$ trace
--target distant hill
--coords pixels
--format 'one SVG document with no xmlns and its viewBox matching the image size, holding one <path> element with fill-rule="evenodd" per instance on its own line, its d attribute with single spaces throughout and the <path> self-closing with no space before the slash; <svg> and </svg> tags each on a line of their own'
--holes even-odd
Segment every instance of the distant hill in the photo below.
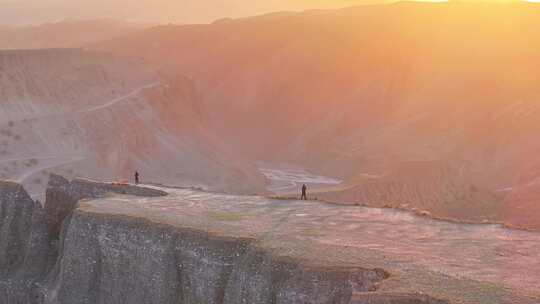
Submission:
<svg viewBox="0 0 540 304">
<path fill-rule="evenodd" d="M 48 23 L 37 26 L 16 27 L 0 26 L 0 49 L 28 49 L 51 48 L 59 48 L 80 47 L 87 44 L 114 38 L 132 33 L 138 30 L 151 26 L 150 24 L 145 24 L 129 23 L 110 19 L 82 20 L 68 20 L 55 23 Z"/>
</svg>

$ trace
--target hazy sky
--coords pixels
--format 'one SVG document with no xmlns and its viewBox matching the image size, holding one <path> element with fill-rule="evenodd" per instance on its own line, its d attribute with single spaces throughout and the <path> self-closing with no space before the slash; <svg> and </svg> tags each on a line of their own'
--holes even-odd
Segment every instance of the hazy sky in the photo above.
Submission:
<svg viewBox="0 0 540 304">
<path fill-rule="evenodd" d="M 251 15 L 281 10 L 298 10 L 316 8 L 335 8 L 362 4 L 374 0 L 0 0 L 0 24 L 32 24 L 69 19 L 115 18 L 136 21 L 150 21 L 191 23 L 208 22 L 225 17 L 235 17 Z"/>
</svg>

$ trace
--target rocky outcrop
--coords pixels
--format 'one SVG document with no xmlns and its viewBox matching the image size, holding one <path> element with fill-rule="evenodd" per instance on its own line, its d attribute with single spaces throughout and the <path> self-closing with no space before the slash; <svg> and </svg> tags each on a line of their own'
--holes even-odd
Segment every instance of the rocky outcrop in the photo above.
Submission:
<svg viewBox="0 0 540 304">
<path fill-rule="evenodd" d="M 82 199 L 99 198 L 98 204 L 108 204 L 112 200 L 141 200 L 136 203 L 157 202 L 149 197 L 169 196 L 166 192 L 157 189 L 97 182 L 80 179 L 69 181 L 60 176 L 53 175 L 50 180 L 45 208 L 31 199 L 20 185 L 7 182 L 0 184 L 0 239 L 0 303 L 43 304 L 107 304 L 128 303 L 132 304 L 201 303 L 229 304 L 304 303 L 332 303 L 336 304 L 359 303 L 418 303 L 435 304 L 444 303 L 425 296 L 383 294 L 379 296 L 373 292 L 389 275 L 386 271 L 376 268 L 340 267 L 300 260 L 275 253 L 261 243 L 260 238 L 223 234 L 181 225 L 171 225 L 143 218 L 112 213 L 97 213 L 78 205 Z"/>
<path fill-rule="evenodd" d="M 76 179 L 71 182 L 59 175 L 51 174 L 46 194 L 46 199 L 45 208 L 49 232 L 53 238 L 58 238 L 62 223 L 67 216 L 72 213 L 78 201 L 82 199 L 91 199 L 105 196 L 110 193 L 150 197 L 165 196 L 166 192 L 159 190 L 125 184 L 102 183 L 85 179 Z"/>
<path fill-rule="evenodd" d="M 31 291 L 35 290 L 39 282 L 43 279 L 54 260 L 52 251 L 49 243 L 44 210 L 40 204 L 32 200 L 20 185 L 9 182 L 0 182 L 0 303 L 35 303 L 39 297 Z"/>
<path fill-rule="evenodd" d="M 42 303 L 43 296 L 41 287 L 56 262 L 59 253 L 58 242 L 61 227 L 64 221 L 73 211 L 78 201 L 85 198 L 94 198 L 111 193 L 145 196 L 152 196 L 167 195 L 163 191 L 127 185 L 108 184 L 79 179 L 71 182 L 60 176 L 52 175 L 50 180 L 45 208 L 38 202 L 31 199 L 21 185 L 10 182 L 0 182 L 0 303 Z"/>
<path fill-rule="evenodd" d="M 45 209 L 49 234 L 51 238 L 58 239 L 63 220 L 74 210 L 78 200 L 70 195 L 70 182 L 66 179 L 58 175 L 51 175 L 46 193 Z"/>
<path fill-rule="evenodd" d="M 376 269 L 333 269 L 302 265 L 292 260 L 280 259 L 254 247 L 254 240 L 219 237 L 199 231 L 181 230 L 135 219 L 102 217 L 76 210 L 66 236 L 60 273 L 57 279 L 57 292 L 49 299 L 50 303 L 246 303 L 254 304 L 265 303 L 349 303 L 353 290 L 368 291 L 378 282 L 388 276 L 384 271 Z"/>
</svg>

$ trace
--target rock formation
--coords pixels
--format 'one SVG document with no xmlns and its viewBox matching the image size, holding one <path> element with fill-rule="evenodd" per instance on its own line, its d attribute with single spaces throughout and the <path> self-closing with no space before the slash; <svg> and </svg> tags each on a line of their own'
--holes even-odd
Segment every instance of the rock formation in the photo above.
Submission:
<svg viewBox="0 0 540 304">
<path fill-rule="evenodd" d="M 20 185 L 8 182 L 0 183 L 0 239 L 0 303 L 42 304 L 149 303 L 322 303 L 444 303 L 425 296 L 411 295 L 372 296 L 368 298 L 352 295 L 375 291 L 379 283 L 389 276 L 384 270 L 354 267 L 333 267 L 302 262 L 289 257 L 276 255 L 261 246 L 257 240 L 246 236 L 235 236 L 154 222 L 141 218 L 101 214 L 75 207 L 81 200 L 98 198 L 106 205 L 108 199 L 130 199 L 130 197 L 157 198 L 168 195 L 163 190 L 82 180 L 69 181 L 60 176 L 51 176 L 44 209 L 40 204 L 32 200 Z M 122 194 L 117 197 L 111 193 Z"/>
<path fill-rule="evenodd" d="M 8 182 L 0 184 L 0 239 L 0 303 L 13 304 L 129 304 L 196 303 L 235 304 L 239 303 L 398 304 L 496 303 L 501 304 L 519 303 L 532 304 L 536 300 L 527 292 L 538 283 L 529 282 L 520 289 L 523 279 L 521 273 L 514 276 L 504 272 L 505 267 L 492 269 L 497 272 L 483 277 L 489 281 L 499 274 L 505 276 L 499 288 L 475 279 L 460 277 L 466 269 L 482 277 L 484 266 L 467 264 L 472 260 L 485 257 L 492 248 L 498 252 L 505 245 L 487 241 L 484 253 L 471 255 L 458 268 L 451 256 L 440 256 L 437 264 L 421 266 L 414 260 L 408 261 L 411 248 L 402 250 L 403 255 L 396 255 L 391 244 L 380 253 L 364 249 L 358 237 L 364 238 L 380 229 L 381 219 L 375 219 L 369 231 L 359 225 L 381 211 L 353 210 L 358 207 L 340 207 L 314 202 L 279 202 L 260 197 L 246 197 L 202 192 L 190 189 L 136 186 L 105 183 L 82 179 L 69 181 L 60 176 L 51 176 L 44 208 L 32 200 L 20 185 Z M 428 222 L 410 227 L 415 230 L 432 229 L 449 232 L 449 246 L 457 234 L 470 229 L 493 233 L 494 228 L 457 227 L 458 224 Z M 435 246 L 425 250 L 438 252 L 445 235 L 438 235 L 433 240 L 425 238 L 419 246 Z M 416 239 L 406 230 L 408 240 L 401 237 L 404 246 Z M 412 221 L 407 214 L 407 227 L 416 221 L 430 221 L 422 218 Z M 465 250 L 479 250 L 472 245 L 453 254 L 460 254 Z M 395 234 L 378 232 L 381 239 Z M 431 271 L 425 267 L 444 270 L 447 274 Z M 506 242 L 505 238 L 494 235 L 496 242 Z M 375 239 L 364 239 L 366 243 L 379 242 Z M 333 225 L 335 220 L 342 221 L 340 226 Z M 339 208 L 347 208 L 348 217 Z M 501 231 L 507 238 L 509 232 Z M 462 237 L 476 237 L 466 234 Z"/>
<path fill-rule="evenodd" d="M 89 199 L 103 197 L 110 193 L 151 197 L 158 196 L 163 196 L 167 194 L 163 191 L 145 188 L 124 184 L 109 184 L 97 182 L 89 180 L 80 179 L 76 179 L 71 182 L 59 175 L 51 174 L 46 192 L 45 210 L 47 218 L 47 223 L 50 235 L 54 238 L 58 238 L 62 224 L 65 218 L 72 213 L 76 206 L 77 202 L 83 199 Z"/>
<path fill-rule="evenodd" d="M 84 180 L 75 180 L 70 182 L 60 176 L 53 175 L 50 180 L 44 209 L 39 202 L 33 201 L 21 185 L 10 182 L 0 182 L 0 303 L 42 303 L 43 295 L 40 288 L 45 281 L 46 276 L 51 272 L 58 256 L 62 253 L 58 249 L 58 241 L 60 230 L 65 219 L 71 214 L 79 200 L 87 198 L 96 198 L 111 193 L 148 196 L 161 196 L 167 194 L 162 191 L 131 186 L 100 183 Z"/>
<path fill-rule="evenodd" d="M 0 303 L 34 303 L 39 296 L 36 292 L 38 285 L 44 278 L 54 261 L 48 235 L 45 214 L 41 205 L 31 199 L 21 185 L 9 182 L 0 182 Z"/>
<path fill-rule="evenodd" d="M 60 275 L 57 279 L 61 281 L 55 301 L 62 303 L 232 303 L 349 303 L 353 288 L 366 291 L 386 276 L 383 271 L 363 269 L 331 269 L 303 268 L 293 261 L 279 261 L 262 251 L 254 252 L 250 250 L 250 240 L 219 237 L 199 231 L 177 230 L 143 221 L 135 221 L 123 218 L 114 219 L 77 212 L 71 220 L 69 231 L 66 236 Z"/>
</svg>

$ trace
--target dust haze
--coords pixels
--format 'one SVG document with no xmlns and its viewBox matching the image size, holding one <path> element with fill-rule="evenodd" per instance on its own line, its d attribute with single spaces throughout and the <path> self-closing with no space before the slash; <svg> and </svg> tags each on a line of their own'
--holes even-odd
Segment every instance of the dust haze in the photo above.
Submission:
<svg viewBox="0 0 540 304">
<path fill-rule="evenodd" d="M 525 2 L 400 2 L 306 1 L 0 1 L 0 140 L 0 303 L 13 304 L 311 303 L 324 304 L 392 303 L 397 304 L 537 304 L 540 297 L 540 101 L 540 4 Z"/>
<path fill-rule="evenodd" d="M 308 0 L 280 0 L 258 1 L 236 0 L 158 0 L 154 1 L 144 0 L 139 1 L 131 0 L 94 1 L 86 0 L 0 0 L 0 25 L 35 25 L 47 22 L 55 22 L 72 19 L 93 19 L 110 18 L 136 22 L 185 23 L 208 23 L 221 18 L 232 18 L 269 13 L 274 11 L 316 9 L 325 8 L 337 8 L 373 2 L 368 0 L 320 0 L 316 1 Z"/>
</svg>

